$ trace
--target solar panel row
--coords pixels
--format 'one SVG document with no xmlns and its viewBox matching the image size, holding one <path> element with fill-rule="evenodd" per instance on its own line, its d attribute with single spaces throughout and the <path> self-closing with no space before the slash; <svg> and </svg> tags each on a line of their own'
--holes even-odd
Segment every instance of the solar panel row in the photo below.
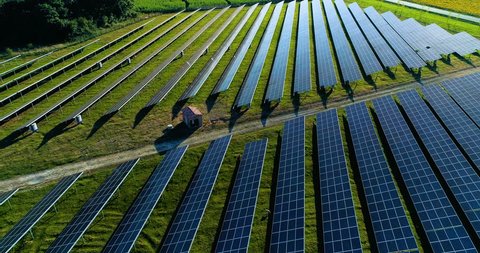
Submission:
<svg viewBox="0 0 480 253">
<path fill-rule="evenodd" d="M 279 41 L 277 47 L 277 49 L 272 69 L 270 73 L 269 81 L 267 87 L 267 92 L 265 98 L 265 102 L 270 101 L 279 101 L 283 96 L 283 92 L 286 76 L 291 40 L 296 4 L 295 0 L 288 3 L 287 11 L 284 18 L 283 25 Z"/>
<path fill-rule="evenodd" d="M 0 194 L 0 206 L 7 202 L 19 189 L 18 188 L 10 191 L 9 191 L 1 193 Z"/>
<path fill-rule="evenodd" d="M 362 252 L 361 242 L 359 232 L 355 211 L 346 161 L 338 117 L 336 109 L 317 114 L 316 128 L 317 136 L 318 161 L 319 167 L 323 234 L 324 252 Z"/>
<path fill-rule="evenodd" d="M 413 90 L 397 94 L 401 104 L 413 125 L 421 140 L 424 143 L 428 153 L 439 170 L 446 182 L 472 226 L 477 235 L 480 235 L 480 199 L 473 196 L 480 196 L 480 178 L 458 148 L 445 130 L 416 91 Z"/>
<path fill-rule="evenodd" d="M 281 146 L 274 207 L 270 246 L 270 252 L 304 252 L 305 248 L 305 215 L 304 211 L 305 205 L 305 120 L 304 116 L 300 116 L 285 122 Z"/>
<path fill-rule="evenodd" d="M 9 252 L 14 247 L 16 243 L 22 239 L 24 235 L 30 231 L 33 227 L 50 209 L 63 195 L 73 184 L 81 175 L 83 173 L 78 173 L 62 178 L 50 192 L 44 197 L 12 228 L 10 230 L 0 241 L 0 252 Z"/>
<path fill-rule="evenodd" d="M 249 106 L 252 100 L 265 62 L 270 46 L 282 9 L 283 5 L 283 1 L 275 5 L 274 11 L 265 30 L 261 40 L 254 57 L 251 63 L 248 71 L 241 88 L 237 96 L 235 103 L 235 107 Z"/>
<path fill-rule="evenodd" d="M 296 94 L 307 92 L 311 90 L 311 76 L 310 72 L 311 68 L 310 63 L 311 63 L 310 56 L 310 26 L 309 15 L 310 15 L 308 6 L 310 1 L 304 0 L 300 2 L 300 9 L 298 22 L 297 37 L 296 53 L 294 73 L 294 93 L 298 93 Z"/>
<path fill-rule="evenodd" d="M 478 84 L 480 81 L 480 75 L 476 76 L 472 75 L 448 80 L 442 82 L 442 86 L 444 86 L 448 92 L 453 98 L 462 108 L 476 124 L 478 126 L 480 126 L 480 108 L 478 105 L 478 98 L 480 95 L 478 88 Z"/>
<path fill-rule="evenodd" d="M 445 46 L 439 38 L 437 38 L 437 34 L 432 32 L 412 18 L 402 21 L 402 25 L 412 27 L 413 29 L 412 34 L 417 37 L 418 41 L 419 39 L 423 45 L 426 45 L 427 49 L 433 51 L 438 54 L 447 56 L 455 52 L 448 47 L 449 46 Z"/>
<path fill-rule="evenodd" d="M 409 45 L 425 62 L 433 62 L 437 60 L 441 59 L 441 55 L 433 48 L 431 46 L 426 40 L 425 35 L 420 33 L 416 32 L 413 26 L 407 26 L 403 25 L 401 21 L 391 12 L 387 12 L 382 14 L 382 15 L 385 20 Z"/>
<path fill-rule="evenodd" d="M 134 159 L 126 162 L 118 166 L 113 172 L 87 201 L 77 213 L 67 226 L 62 231 L 50 246 L 46 252 L 70 252 L 78 241 L 82 236 L 113 195 L 124 181 L 138 161 L 140 159 Z"/>
<path fill-rule="evenodd" d="M 461 221 L 429 164 L 414 136 L 408 126 L 394 100 L 390 97 L 383 97 L 378 99 L 373 100 L 376 114 L 379 120 L 387 141 L 414 205 L 417 214 L 420 220 L 433 252 L 476 252 L 475 247 Z"/>
<path fill-rule="evenodd" d="M 183 146 L 167 152 L 163 160 L 152 173 L 148 180 L 128 210 L 105 246 L 102 252 L 110 252 L 114 253 L 119 252 L 130 252 L 134 245 L 143 228 L 147 222 L 152 212 L 156 205 L 184 155 L 188 147 L 189 146 Z"/>
<path fill-rule="evenodd" d="M 232 136 L 228 135 L 212 142 L 205 154 L 194 176 L 170 227 L 162 245 L 159 252 L 186 252 L 190 251 L 191 246 L 204 213 L 206 206 L 211 194 L 218 175 L 219 170 L 222 163 Z"/>
<path fill-rule="evenodd" d="M 342 25 L 336 13 L 336 11 L 331 0 L 324 0 L 323 3 L 328 23 L 330 29 L 330 33 L 335 50 L 337 59 L 340 66 L 343 82 L 352 82 L 357 81 L 362 79 L 362 75 L 359 68 L 344 32 Z"/>
<path fill-rule="evenodd" d="M 362 102 L 346 107 L 348 124 L 354 149 L 356 160 L 360 173 L 367 202 L 368 210 L 373 227 L 375 240 L 379 252 L 393 252 L 418 251 L 417 245 L 404 210 L 391 173 L 389 168 L 380 143 L 376 135 L 374 127 L 367 108 L 365 102 Z"/>
<path fill-rule="evenodd" d="M 243 8 L 243 6 L 235 9 L 235 11 L 231 14 L 229 16 L 215 32 L 194 54 L 175 74 L 174 76 L 170 78 L 168 82 L 158 91 L 144 107 L 146 108 L 151 107 L 161 102 L 176 85 L 180 80 L 196 62 L 201 56 L 203 56 L 210 46 L 233 20 L 237 15 Z"/>
<path fill-rule="evenodd" d="M 419 69 L 427 65 L 404 40 L 392 28 L 383 18 L 373 7 L 369 7 L 364 9 L 365 13 L 371 21 L 380 32 L 393 50 L 394 50 L 406 66 L 410 69 Z"/>
<path fill-rule="evenodd" d="M 227 90 L 228 89 L 242 62 L 246 54 L 252 43 L 255 36 L 259 29 L 261 24 L 267 13 L 272 3 L 269 2 L 263 6 L 261 10 L 256 19 L 243 40 L 232 59 L 229 63 L 216 85 L 210 94 L 214 95 Z"/>
<path fill-rule="evenodd" d="M 333 62 L 330 45 L 330 41 L 328 37 L 324 19 L 324 14 L 321 7 L 320 0 L 313 0 L 312 5 L 313 23 L 315 44 L 317 73 L 319 85 L 322 88 L 334 86 L 337 82 L 337 79 Z"/>
<path fill-rule="evenodd" d="M 396 66 L 400 64 L 400 60 L 382 36 L 370 21 L 358 4 L 355 2 L 349 5 L 350 10 L 364 34 L 375 51 L 376 54 L 384 67 L 387 68 Z"/>
<path fill-rule="evenodd" d="M 267 139 L 263 139 L 258 141 L 247 143 L 240 163 L 227 208 L 220 233 L 215 252 L 247 252 L 249 244 L 256 204 L 259 191 L 260 183 L 264 161 L 267 145 Z"/>
<path fill-rule="evenodd" d="M 366 39 L 351 14 L 343 0 L 336 0 L 335 4 L 342 20 L 343 24 L 358 57 L 360 61 L 365 74 L 367 75 L 371 75 L 378 72 L 381 72 L 383 69 Z"/>
<path fill-rule="evenodd" d="M 196 95 L 205 82 L 216 67 L 224 55 L 229 49 L 235 39 L 247 22 L 259 4 L 253 4 L 249 9 L 240 22 L 236 25 L 235 29 L 231 32 L 228 38 L 224 41 L 220 47 L 210 59 L 187 89 L 184 92 L 178 101 L 183 101 Z"/>
</svg>

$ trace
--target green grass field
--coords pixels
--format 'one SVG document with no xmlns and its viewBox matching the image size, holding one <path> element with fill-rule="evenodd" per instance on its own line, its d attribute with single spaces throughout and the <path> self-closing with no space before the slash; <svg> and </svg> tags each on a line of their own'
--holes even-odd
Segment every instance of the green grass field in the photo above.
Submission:
<svg viewBox="0 0 480 253">
<path fill-rule="evenodd" d="M 155 107 L 137 124 L 138 113 L 145 104 L 176 72 L 234 11 L 232 7 L 184 52 L 184 56 L 174 61 L 163 71 L 136 97 L 118 113 L 106 121 L 99 120 L 105 112 L 179 47 L 205 25 L 220 10 L 215 10 L 89 110 L 83 114 L 84 124 L 60 129 L 56 128 L 63 119 L 184 28 L 202 13 L 197 13 L 134 58 L 131 63 L 112 73 L 43 121 L 39 123 L 40 131 L 34 134 L 27 133 L 13 140 L 7 138 L 11 132 L 45 109 L 53 105 L 67 95 L 147 42 L 187 13 L 180 14 L 178 18 L 162 27 L 105 63 L 103 68 L 83 76 L 49 98 L 0 127 L 0 159 L 8 162 L 0 163 L 0 181 L 45 170 L 54 166 L 83 160 L 163 142 L 166 136 L 163 131 L 168 124 L 179 124 L 181 120 L 176 101 L 227 37 L 248 9 L 242 11 L 211 46 L 205 56 L 201 57 L 165 99 Z M 274 57 L 281 27 L 279 23 L 250 109 L 240 116 L 230 111 L 248 69 L 246 64 L 242 65 L 228 91 L 219 95 L 213 105 L 207 102 L 210 93 L 245 36 L 260 11 L 258 7 L 196 97 L 188 101 L 185 105 L 194 105 L 204 112 L 204 127 L 194 133 L 193 137 L 236 126 L 253 121 L 260 122 L 264 114 L 269 118 L 313 107 L 323 110 L 322 101 L 314 84 L 311 92 L 301 95 L 299 105 L 291 99 L 290 92 L 293 82 L 293 73 L 298 15 L 298 7 L 295 18 L 284 97 L 274 110 L 264 110 L 262 103 Z M 249 252 L 265 251 L 267 236 L 267 221 L 263 220 L 264 210 L 270 206 L 272 179 L 277 138 L 282 126 L 273 126 L 255 132 L 234 136 L 192 249 L 197 252 L 211 249 L 221 220 L 237 157 L 242 154 L 246 142 L 269 137 L 268 149 Z M 154 251 L 158 246 L 207 145 L 206 143 L 190 148 L 136 244 L 135 252 Z M 110 167 L 85 175 L 58 205 L 58 213 L 51 212 L 33 229 L 35 240 L 25 237 L 15 251 L 44 251 L 87 199 L 114 168 Z M 128 207 L 161 157 L 157 155 L 144 158 L 129 177 L 116 196 L 105 209 L 104 216 L 98 218 L 75 248 L 82 252 L 98 252 L 106 242 Z M 306 158 L 306 252 L 319 252 L 318 210 L 315 204 L 315 176 L 313 163 L 315 155 L 312 148 L 313 117 L 307 118 Z M 358 0 L 362 7 L 373 5 L 380 11 L 390 10 L 403 19 L 413 17 L 425 24 L 436 23 L 452 32 L 466 31 L 480 38 L 478 26 L 436 15 L 373 0 Z M 53 186 L 49 184 L 23 190 L 12 199 L 12 210 L 6 205 L 0 206 L 0 234 L 4 234 Z M 69 76 L 94 63 L 167 18 L 170 14 L 159 14 L 141 31 L 8 105 L 1 108 L 0 117 L 64 80 Z M 353 86 L 355 96 L 369 94 L 415 81 L 414 77 L 402 67 L 397 67 L 394 79 L 382 72 L 375 77 L 374 84 L 363 81 Z M 100 41 L 89 47 L 81 54 L 0 94 L 1 99 L 127 32 L 146 20 L 104 34 L 99 37 Z M 423 69 L 422 76 L 426 78 L 470 68 L 480 63 L 480 57 L 474 54 L 469 61 L 455 56 L 448 62 L 439 61 L 436 69 Z M 370 247 L 358 192 L 356 173 L 350 165 L 353 189 L 363 248 L 368 251 Z M 251 62 L 273 9 L 272 5 L 243 62 Z M 350 103 L 345 90 L 338 84 L 327 99 L 327 105 L 337 102 Z M 59 49 L 51 55 L 35 63 L 32 67 L 39 66 L 88 42 Z M 312 80 L 316 80 L 313 35 L 311 31 L 311 66 Z M 181 1 L 155 1 L 160 11 L 165 6 L 183 6 Z M 39 49 L 14 64 L 18 64 L 43 52 Z M 152 2 L 137 0 L 149 8 Z M 285 15 L 285 5 L 281 17 Z M 340 120 L 344 113 L 341 109 Z"/>
</svg>

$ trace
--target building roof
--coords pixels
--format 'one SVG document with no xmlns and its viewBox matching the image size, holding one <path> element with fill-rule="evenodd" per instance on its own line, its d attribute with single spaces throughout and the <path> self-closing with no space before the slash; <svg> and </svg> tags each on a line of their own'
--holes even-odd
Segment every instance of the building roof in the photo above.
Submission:
<svg viewBox="0 0 480 253">
<path fill-rule="evenodd" d="M 203 115 L 199 109 L 195 107 L 191 106 L 188 106 L 183 109 L 182 110 L 183 113 L 190 113 L 198 116 L 202 116 Z"/>
</svg>

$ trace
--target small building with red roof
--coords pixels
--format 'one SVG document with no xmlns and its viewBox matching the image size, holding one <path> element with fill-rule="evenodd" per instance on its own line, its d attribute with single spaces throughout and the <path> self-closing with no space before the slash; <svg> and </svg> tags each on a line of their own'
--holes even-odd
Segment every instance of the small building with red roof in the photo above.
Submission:
<svg viewBox="0 0 480 253">
<path fill-rule="evenodd" d="M 191 106 L 188 106 L 182 109 L 183 119 L 184 123 L 190 128 L 198 128 L 202 126 L 203 119 L 203 115 L 199 109 L 195 107 Z"/>
</svg>

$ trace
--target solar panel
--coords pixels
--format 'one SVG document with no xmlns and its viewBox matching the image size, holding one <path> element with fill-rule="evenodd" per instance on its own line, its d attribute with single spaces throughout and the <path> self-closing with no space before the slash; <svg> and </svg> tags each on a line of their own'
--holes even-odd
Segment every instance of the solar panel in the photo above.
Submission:
<svg viewBox="0 0 480 253">
<path fill-rule="evenodd" d="M 123 217 L 121 221 L 105 246 L 102 252 L 129 252 L 133 249 L 134 244 L 148 220 L 152 212 L 156 205 L 184 155 L 188 147 L 189 146 L 183 146 L 170 151 L 166 153 L 164 158 L 162 161 L 153 172 L 132 204 Z"/>
<path fill-rule="evenodd" d="M 362 75 L 360 71 L 359 67 L 351 50 L 349 43 L 342 27 L 342 25 L 336 13 L 336 11 L 331 0 L 324 0 L 323 3 L 325 10 L 329 27 L 337 58 L 341 71 L 343 82 L 352 82 L 362 80 Z"/>
<path fill-rule="evenodd" d="M 360 173 L 367 202 L 368 209 L 373 228 L 376 243 L 379 252 L 397 252 L 418 251 L 417 245 L 404 210 L 392 176 L 386 160 L 382 150 L 381 144 L 377 138 L 374 127 L 367 108 L 365 102 L 362 102 L 346 107 L 347 117 L 356 159 Z"/>
<path fill-rule="evenodd" d="M 286 122 L 285 121 L 283 134 L 278 172 L 277 183 L 275 194 L 275 199 L 270 246 L 270 252 L 304 252 L 305 248 L 305 216 L 304 212 L 305 204 L 305 120 L 304 116 L 300 116 Z"/>
<path fill-rule="evenodd" d="M 309 0 L 304 0 L 300 2 L 300 9 L 298 22 L 297 37 L 296 56 L 295 60 L 294 85 L 294 92 L 298 94 L 298 93 L 302 93 L 307 92 L 311 90 L 310 57 L 310 33 L 309 8 L 308 10 Z"/>
<path fill-rule="evenodd" d="M 0 206 L 7 202 L 19 189 L 18 188 L 10 191 L 9 191 L 1 193 L 0 194 Z"/>
<path fill-rule="evenodd" d="M 369 7 L 364 9 L 365 13 L 371 21 L 380 32 L 391 47 L 397 54 L 407 67 L 411 69 L 417 69 L 426 66 L 426 64 L 412 48 L 402 39 L 373 7 Z"/>
<path fill-rule="evenodd" d="M 283 1 L 278 3 L 275 7 L 266 29 L 263 35 L 257 50 L 248 71 L 241 88 L 238 94 L 236 99 L 235 106 L 238 107 L 249 106 L 252 100 L 265 62 L 270 46 L 281 12 L 283 5 Z"/>
<path fill-rule="evenodd" d="M 313 0 L 312 5 L 313 23 L 316 55 L 317 77 L 318 75 L 319 86 L 324 88 L 333 86 L 337 83 L 337 79 L 330 46 L 330 41 L 328 37 L 324 19 L 324 14 L 320 4 L 320 0 Z"/>
<path fill-rule="evenodd" d="M 351 42 L 360 61 L 362 65 L 364 71 L 366 75 L 370 75 L 383 70 L 373 51 L 352 16 L 343 0 L 336 0 L 335 4 L 339 13 Z"/>
<path fill-rule="evenodd" d="M 454 37 L 453 41 L 457 42 L 457 45 L 461 48 L 463 52 L 459 55 L 465 55 L 473 53 L 478 52 L 480 51 L 480 40 L 465 32 L 461 32 L 454 35 L 452 36 Z"/>
<path fill-rule="evenodd" d="M 399 93 L 398 96 L 403 107 L 425 147 L 445 180 L 466 216 L 472 225 L 478 236 L 480 234 L 480 199 L 473 196 L 480 196 L 480 179 L 474 170 L 438 121 L 428 107 L 415 90 L 410 91 Z"/>
<path fill-rule="evenodd" d="M 338 117 L 336 109 L 317 114 L 316 128 L 317 134 L 318 161 L 319 167 L 322 214 L 323 234 L 324 252 L 362 252 L 361 242 L 360 238 L 351 189 L 350 180 L 347 167 Z"/>
<path fill-rule="evenodd" d="M 86 231 L 90 225 L 105 206 L 126 178 L 137 163 L 139 159 L 138 157 L 137 159 L 128 161 L 118 166 L 113 172 L 87 201 L 70 222 L 63 230 L 49 247 L 46 252 L 70 252 L 78 241 Z"/>
<path fill-rule="evenodd" d="M 439 86 L 433 85 L 422 88 L 423 93 L 434 110 L 441 120 L 447 127 L 454 137 L 462 147 L 478 168 L 480 168 L 480 132 L 478 128 L 475 124 L 462 110 L 454 101 L 454 100 L 445 93 Z"/>
<path fill-rule="evenodd" d="M 420 40 L 422 44 L 431 49 L 435 52 L 441 55 L 448 55 L 454 53 L 454 50 L 452 50 L 447 46 L 444 45 L 441 40 L 438 36 L 443 34 L 437 34 L 428 29 L 414 19 L 410 18 L 402 21 L 402 25 L 410 27 L 413 29 L 413 36 L 416 36 L 418 40 Z"/>
<path fill-rule="evenodd" d="M 219 80 L 214 88 L 211 93 L 213 95 L 227 90 L 232 82 L 235 75 L 240 66 L 258 31 L 262 22 L 266 15 L 271 4 L 270 2 L 263 6 L 259 14 L 240 45 L 232 59 L 229 63 Z"/>
<path fill-rule="evenodd" d="M 30 231 L 33 227 L 50 209 L 81 175 L 83 173 L 78 173 L 62 178 L 50 192 L 44 197 L 12 228 L 10 230 L 0 241 L 0 252 L 8 252 L 14 247 L 16 243 L 22 239 L 24 235 Z"/>
<path fill-rule="evenodd" d="M 476 252 L 475 247 L 466 230 L 433 171 L 416 140 L 409 128 L 394 100 L 390 97 L 383 97 L 378 99 L 373 100 L 375 111 L 401 174 L 424 230 L 425 231 L 433 252 Z"/>
<path fill-rule="evenodd" d="M 382 15 L 385 20 L 415 51 L 425 62 L 432 62 L 441 59 L 441 55 L 428 43 L 424 33 L 419 33 L 415 31 L 414 27 L 410 26 L 403 25 L 401 21 L 391 12 L 387 12 L 382 14 Z"/>
<path fill-rule="evenodd" d="M 478 99 L 480 95 L 480 92 L 478 92 L 477 88 L 468 88 L 471 87 L 478 87 L 478 83 L 480 82 L 480 76 L 474 77 L 475 76 L 470 77 L 466 76 L 464 77 L 447 80 L 442 82 L 442 86 L 445 87 L 448 92 L 453 98 L 471 118 L 475 122 L 477 126 L 480 126 L 480 108 L 478 105 Z"/>
<path fill-rule="evenodd" d="M 206 207 L 218 175 L 219 170 L 222 163 L 232 136 L 230 135 L 215 140 L 211 143 L 202 160 L 193 178 L 175 217 L 165 237 L 164 242 L 159 251 L 160 252 L 189 252 Z"/>
<path fill-rule="evenodd" d="M 71 58 L 81 53 L 87 47 L 99 41 L 98 40 L 98 39 L 87 44 L 64 55 L 39 67 L 12 80 L 10 80 L 0 86 L 0 92 L 8 89 L 12 87 L 17 85 L 22 82 L 29 79 L 38 74 L 53 67 L 54 66 L 59 64 L 65 61 L 66 60 Z M 141 26 L 130 32 L 136 31 L 135 32 L 139 29 L 143 28 L 143 26 Z"/>
<path fill-rule="evenodd" d="M 263 139 L 258 141 L 247 143 L 239 167 L 230 197 L 222 227 L 216 247 L 215 252 L 246 252 L 248 248 L 255 210 L 259 189 L 267 143 L 267 139 Z"/>
<path fill-rule="evenodd" d="M 238 23 L 233 31 L 231 31 L 229 37 L 224 41 L 220 47 L 210 59 L 187 89 L 184 92 L 178 101 L 183 101 L 195 96 L 200 89 L 208 78 L 212 72 L 216 67 L 224 55 L 229 49 L 235 39 L 247 22 L 251 16 L 258 5 L 258 3 L 251 6 L 240 22 Z"/>
<path fill-rule="evenodd" d="M 382 36 L 370 21 L 358 4 L 355 2 L 349 5 L 350 10 L 364 34 L 375 51 L 375 52 L 382 64 L 385 68 L 392 67 L 396 66 L 400 64 L 400 60 Z"/>
<path fill-rule="evenodd" d="M 273 66 L 271 71 L 267 88 L 267 92 L 265 97 L 265 101 L 271 101 L 280 100 L 283 96 L 283 92 L 286 76 L 287 67 L 288 63 L 290 46 L 293 27 L 293 23 L 295 12 L 296 4 L 295 0 L 288 3 L 288 7 L 284 18 L 283 25 L 274 61 Z"/>
</svg>

